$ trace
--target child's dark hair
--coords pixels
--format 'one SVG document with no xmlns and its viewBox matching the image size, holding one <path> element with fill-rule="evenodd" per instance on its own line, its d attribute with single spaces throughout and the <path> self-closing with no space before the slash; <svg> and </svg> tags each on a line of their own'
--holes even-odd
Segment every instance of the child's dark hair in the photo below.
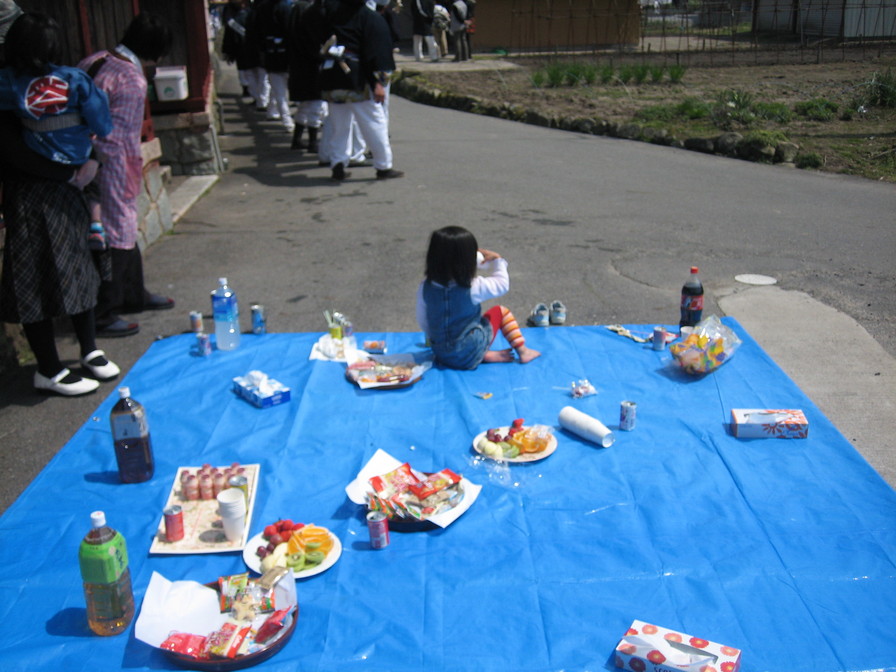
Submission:
<svg viewBox="0 0 896 672">
<path fill-rule="evenodd" d="M 170 51 L 173 39 L 170 27 L 162 18 L 154 14 L 146 12 L 140 12 L 129 24 L 121 40 L 121 44 L 131 50 L 136 56 L 145 61 L 158 61 Z"/>
<path fill-rule="evenodd" d="M 11 66 L 15 71 L 34 76 L 47 74 L 51 68 L 51 64 L 58 64 L 62 57 L 62 34 L 58 23 L 51 17 L 43 13 L 29 12 L 19 16 L 10 27 L 5 38 L 5 53 L 7 66 Z"/>
<path fill-rule="evenodd" d="M 475 237 L 470 231 L 458 226 L 450 226 L 434 231 L 431 235 L 426 261 L 425 278 L 442 285 L 448 285 L 452 280 L 461 287 L 470 287 L 476 272 L 476 256 L 478 245 Z"/>
</svg>

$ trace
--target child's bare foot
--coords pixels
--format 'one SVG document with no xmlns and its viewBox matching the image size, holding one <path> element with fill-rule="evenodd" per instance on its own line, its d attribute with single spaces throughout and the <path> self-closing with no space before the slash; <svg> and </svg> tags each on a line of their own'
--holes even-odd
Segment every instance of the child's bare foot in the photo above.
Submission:
<svg viewBox="0 0 896 672">
<path fill-rule="evenodd" d="M 540 351 L 537 351 L 533 349 L 523 346 L 517 350 L 517 354 L 521 363 L 527 363 L 533 360 L 541 355 Z"/>
<path fill-rule="evenodd" d="M 483 358 L 483 362 L 488 363 L 502 363 L 513 362 L 514 360 L 513 354 L 511 349 L 507 349 L 503 350 L 488 350 Z"/>
</svg>

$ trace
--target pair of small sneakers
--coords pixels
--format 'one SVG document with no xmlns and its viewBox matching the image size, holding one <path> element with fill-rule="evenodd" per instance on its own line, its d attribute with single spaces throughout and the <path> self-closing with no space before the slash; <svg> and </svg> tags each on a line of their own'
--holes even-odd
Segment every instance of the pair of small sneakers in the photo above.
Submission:
<svg viewBox="0 0 896 672">
<path fill-rule="evenodd" d="M 567 312 L 565 305 L 557 299 L 551 303 L 550 310 L 545 303 L 540 303 L 535 306 L 529 315 L 528 322 L 529 326 L 542 327 L 546 327 L 550 325 L 560 325 L 565 324 L 566 320 Z"/>
<path fill-rule="evenodd" d="M 80 360 L 82 365 L 94 378 L 83 378 L 72 373 L 69 369 L 65 368 L 55 376 L 51 378 L 44 376 L 36 371 L 34 375 L 34 386 L 38 391 L 57 394 L 63 396 L 78 396 L 94 392 L 99 386 L 100 382 L 107 382 L 117 377 L 120 373 L 119 367 L 105 357 L 104 350 L 94 350 Z"/>
</svg>

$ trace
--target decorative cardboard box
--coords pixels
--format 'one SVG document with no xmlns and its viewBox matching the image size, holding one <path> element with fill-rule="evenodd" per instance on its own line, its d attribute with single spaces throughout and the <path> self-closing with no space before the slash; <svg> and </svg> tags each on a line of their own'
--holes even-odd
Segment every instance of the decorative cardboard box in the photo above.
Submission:
<svg viewBox="0 0 896 672">
<path fill-rule="evenodd" d="M 244 377 L 237 377 L 233 379 L 233 389 L 236 394 L 259 408 L 266 408 L 284 403 L 290 400 L 291 395 L 290 389 L 274 379 L 268 378 L 260 372 L 253 371 Z"/>
<path fill-rule="evenodd" d="M 615 664 L 617 668 L 639 672 L 738 672 L 741 660 L 741 650 L 644 622 L 636 619 L 615 648 Z"/>
<path fill-rule="evenodd" d="M 806 438 L 808 434 L 808 422 L 802 410 L 792 409 L 732 409 L 731 414 L 732 418 L 731 425 L 733 435 L 738 438 Z"/>
</svg>

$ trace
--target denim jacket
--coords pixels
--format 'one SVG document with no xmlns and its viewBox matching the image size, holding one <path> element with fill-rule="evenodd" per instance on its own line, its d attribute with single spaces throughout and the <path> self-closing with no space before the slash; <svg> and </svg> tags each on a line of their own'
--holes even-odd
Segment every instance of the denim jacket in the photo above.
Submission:
<svg viewBox="0 0 896 672">
<path fill-rule="evenodd" d="M 426 306 L 426 316 L 428 324 L 428 335 L 436 362 L 447 367 L 457 369 L 475 369 L 482 360 L 492 340 L 492 328 L 487 319 L 482 317 L 480 305 L 472 300 L 470 288 L 466 288 L 455 285 L 445 287 L 427 281 L 423 283 L 423 296 Z"/>
</svg>

